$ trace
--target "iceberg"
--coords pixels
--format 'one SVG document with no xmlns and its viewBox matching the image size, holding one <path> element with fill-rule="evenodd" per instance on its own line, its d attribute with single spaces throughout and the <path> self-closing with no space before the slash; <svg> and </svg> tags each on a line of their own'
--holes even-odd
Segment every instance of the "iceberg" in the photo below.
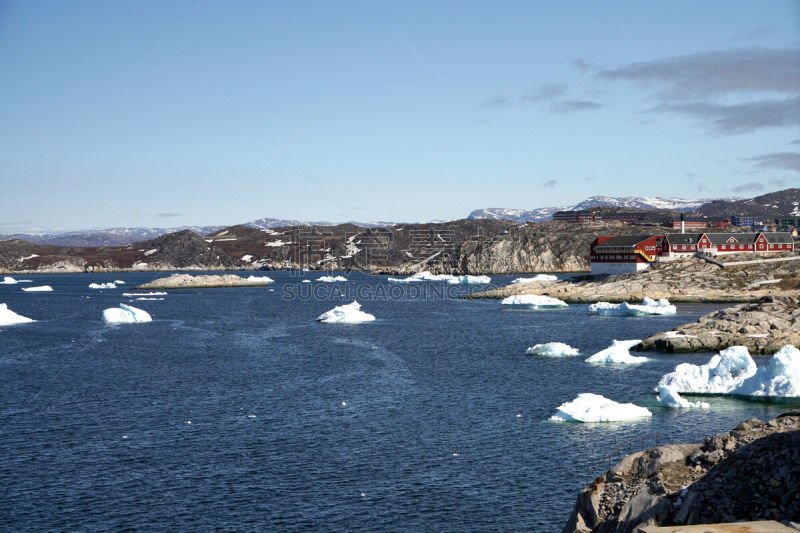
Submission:
<svg viewBox="0 0 800 533">
<path fill-rule="evenodd" d="M 0 284 L 17 284 L 18 282 L 16 279 L 10 276 L 4 276 L 4 278 L 2 282 L 0 282 Z"/>
<path fill-rule="evenodd" d="M 517 278 L 512 281 L 511 284 L 521 284 L 537 282 L 550 281 L 557 281 L 558 277 L 554 275 L 544 274 L 537 274 L 536 276 L 523 278 Z"/>
<path fill-rule="evenodd" d="M 491 283 L 491 279 L 489 276 L 481 275 L 464 275 L 460 276 L 453 276 L 447 279 L 447 283 L 452 284 L 486 284 Z"/>
<path fill-rule="evenodd" d="M 579 350 L 576 349 L 567 344 L 559 342 L 550 342 L 543 344 L 537 344 L 527 349 L 526 354 L 533 355 L 538 355 L 552 357 L 561 357 L 579 355 Z"/>
<path fill-rule="evenodd" d="M 800 397 L 800 350 L 791 345 L 786 345 L 773 355 L 767 366 L 758 368 L 755 374 L 746 380 L 738 387 L 732 391 L 733 394 L 766 397 Z"/>
<path fill-rule="evenodd" d="M 151 316 L 144 310 L 120 303 L 118 308 L 108 308 L 103 311 L 103 320 L 107 323 L 111 324 L 138 323 L 151 322 L 152 320 Z"/>
<path fill-rule="evenodd" d="M 700 401 L 694 402 L 690 402 L 679 395 L 678 391 L 671 387 L 662 385 L 658 387 L 659 397 L 659 403 L 664 406 L 671 408 L 698 408 L 707 409 L 710 407 L 708 403 Z"/>
<path fill-rule="evenodd" d="M 121 280 L 114 280 L 114 283 L 117 284 L 125 284 L 125 281 Z"/>
<path fill-rule="evenodd" d="M 620 304 L 614 304 L 606 302 L 599 302 L 589 306 L 588 311 L 590 314 L 594 314 L 610 316 L 636 316 L 659 315 L 672 315 L 676 314 L 676 307 L 670 303 L 667 299 L 661 299 L 657 301 L 645 297 L 641 305 L 631 304 L 624 302 Z"/>
<path fill-rule="evenodd" d="M 23 323 L 34 322 L 36 321 L 29 318 L 18 314 L 9 309 L 5 303 L 0 303 L 0 326 L 5 326 Z"/>
<path fill-rule="evenodd" d="M 559 299 L 538 295 L 529 295 L 516 295 L 507 297 L 500 302 L 502 306 L 514 308 L 541 309 L 550 309 L 565 308 L 569 305 Z"/>
<path fill-rule="evenodd" d="M 352 303 L 336 307 L 324 313 L 317 318 L 317 321 L 328 323 L 355 324 L 374 321 L 376 316 L 361 311 L 361 306 L 355 299 Z"/>
<path fill-rule="evenodd" d="M 254 284 L 263 285 L 267 285 L 273 283 L 274 281 L 273 279 L 266 276 L 259 276 L 251 275 L 245 280 L 248 282 Z"/>
<path fill-rule="evenodd" d="M 127 293 L 122 293 L 122 296 L 132 297 L 139 296 L 163 296 L 169 294 L 166 292 L 162 292 L 158 291 L 156 292 L 145 292 Z"/>
<path fill-rule="evenodd" d="M 109 283 L 92 283 L 87 286 L 91 289 L 115 289 L 117 288 L 115 284 L 116 283 L 107 282 Z"/>
<path fill-rule="evenodd" d="M 575 400 L 560 405 L 554 415 L 550 417 L 550 421 L 569 422 L 604 422 L 623 421 L 649 417 L 653 414 L 647 409 L 631 403 L 622 404 L 606 398 L 601 395 L 589 393 L 581 393 Z"/>
<path fill-rule="evenodd" d="M 43 285 L 45 286 L 37 286 L 26 288 L 22 288 L 22 291 L 27 292 L 49 292 L 53 291 L 52 287 L 48 285 Z"/>
<path fill-rule="evenodd" d="M 585 362 L 593 364 L 639 364 L 649 361 L 648 357 L 633 356 L 629 351 L 630 348 L 642 342 L 638 339 L 620 341 L 615 339 L 609 347 L 604 349 L 588 358 Z"/>
<path fill-rule="evenodd" d="M 697 365 L 686 363 L 677 365 L 674 371 L 663 376 L 659 382 L 658 386 L 670 387 L 681 393 L 727 394 L 739 387 L 749 378 L 755 375 L 757 371 L 757 365 L 749 354 L 747 348 L 743 346 L 732 346 L 713 356 L 706 365 Z"/>
<path fill-rule="evenodd" d="M 307 280 L 302 280 L 301 283 L 311 283 L 311 280 L 305 279 Z"/>
<path fill-rule="evenodd" d="M 340 276 L 322 276 L 319 278 L 317 278 L 317 281 L 324 282 L 344 282 L 348 281 L 346 277 Z"/>
</svg>

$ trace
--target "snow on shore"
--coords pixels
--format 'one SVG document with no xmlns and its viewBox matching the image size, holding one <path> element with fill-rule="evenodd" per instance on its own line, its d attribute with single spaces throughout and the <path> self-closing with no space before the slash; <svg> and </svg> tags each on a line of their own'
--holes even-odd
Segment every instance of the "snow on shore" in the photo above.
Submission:
<svg viewBox="0 0 800 533">
<path fill-rule="evenodd" d="M 317 321 L 328 323 L 355 324 L 370 322 L 375 320 L 375 316 L 362 311 L 359 303 L 355 299 L 352 303 L 336 307 L 324 313 L 317 318 Z"/>
<path fill-rule="evenodd" d="M 537 344 L 527 349 L 526 354 L 533 355 L 538 355 L 550 357 L 563 357 L 579 355 L 579 350 L 567 344 L 559 342 L 551 342 L 543 344 Z"/>
<path fill-rule="evenodd" d="M 639 364 L 650 360 L 645 357 L 635 356 L 629 353 L 629 349 L 642 341 L 638 339 L 620 341 L 615 339 L 610 346 L 593 355 L 586 360 L 587 363 L 596 364 Z"/>
<path fill-rule="evenodd" d="M 653 416 L 649 410 L 631 403 L 622 404 L 606 398 L 601 395 L 589 393 L 581 393 L 575 400 L 560 405 L 554 415 L 550 417 L 550 421 L 567 422 L 607 422 L 633 420 Z"/>
<path fill-rule="evenodd" d="M 0 326 L 5 326 L 23 323 L 34 322 L 36 321 L 29 318 L 18 314 L 9 309 L 5 303 L 0 303 Z"/>
<path fill-rule="evenodd" d="M 600 302 L 590 305 L 588 311 L 591 314 L 595 314 L 609 316 L 636 316 L 659 315 L 672 315 L 676 314 L 676 307 L 670 303 L 667 299 L 661 299 L 657 301 L 645 297 L 641 305 L 631 304 L 624 302 L 620 304 L 616 304 L 605 302 Z"/>
<path fill-rule="evenodd" d="M 558 299 L 550 297 L 538 295 L 514 295 L 505 298 L 500 302 L 502 306 L 513 308 L 542 309 L 548 309 L 565 308 L 569 305 Z"/>
<path fill-rule="evenodd" d="M 103 319 L 106 323 L 113 324 L 138 323 L 151 322 L 152 320 L 151 316 L 144 310 L 120 303 L 118 308 L 108 308 L 103 311 Z"/>
</svg>

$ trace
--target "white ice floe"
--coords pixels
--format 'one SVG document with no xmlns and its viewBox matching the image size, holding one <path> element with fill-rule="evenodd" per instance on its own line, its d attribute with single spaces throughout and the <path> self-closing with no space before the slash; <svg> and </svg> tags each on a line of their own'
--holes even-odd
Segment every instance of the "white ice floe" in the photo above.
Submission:
<svg viewBox="0 0 800 533">
<path fill-rule="evenodd" d="M 259 276 L 251 275 L 245 280 L 249 283 L 256 285 L 267 285 L 273 283 L 274 281 L 273 279 L 266 276 Z"/>
<path fill-rule="evenodd" d="M 107 323 L 111 324 L 134 323 L 152 322 L 151 316 L 144 310 L 120 303 L 118 308 L 108 308 L 103 311 L 103 320 Z"/>
<path fill-rule="evenodd" d="M 109 283 L 92 283 L 87 286 L 91 289 L 115 289 L 117 288 L 115 284 L 116 283 L 107 282 Z"/>
<path fill-rule="evenodd" d="M 680 393 L 696 393 L 719 394 L 729 393 L 741 385 L 749 378 L 756 374 L 758 368 L 745 346 L 732 346 L 713 356 L 706 365 L 697 365 L 686 363 L 677 365 L 674 371 L 663 376 L 657 386 L 668 386 Z"/>
<path fill-rule="evenodd" d="M 35 320 L 29 318 L 18 314 L 9 309 L 5 303 L 0 303 L 0 326 L 5 326 L 23 323 L 34 322 Z"/>
<path fill-rule="evenodd" d="M 471 283 L 466 278 L 484 278 L 489 281 L 472 281 L 472 283 L 489 283 L 491 279 L 485 276 L 456 276 L 449 274 L 433 274 L 429 271 L 424 271 L 416 273 L 405 278 L 389 278 L 386 280 L 390 283 L 409 283 L 429 281 L 439 282 L 460 283 Z M 460 281 L 460 278 L 465 278 L 465 281 Z"/>
<path fill-rule="evenodd" d="M 135 300 L 140 301 L 162 301 L 165 299 L 162 297 L 157 298 L 155 297 L 138 297 L 140 298 L 135 298 Z"/>
<path fill-rule="evenodd" d="M 346 277 L 340 276 L 320 276 L 322 277 L 316 279 L 316 281 L 325 282 L 344 282 L 348 281 Z"/>
<path fill-rule="evenodd" d="M 336 307 L 324 313 L 317 318 L 318 321 L 328 323 L 355 324 L 374 321 L 376 316 L 361 311 L 361 306 L 355 299 L 352 303 Z"/>
<path fill-rule="evenodd" d="M 561 300 L 555 298 L 539 295 L 514 295 L 506 298 L 501 301 L 501 305 L 506 307 L 536 309 L 546 309 L 565 308 L 569 305 Z"/>
<path fill-rule="evenodd" d="M 117 284 L 125 284 L 125 281 L 121 280 L 114 280 L 114 283 Z"/>
<path fill-rule="evenodd" d="M 658 387 L 659 397 L 659 403 L 664 406 L 671 408 L 697 408 L 708 409 L 710 404 L 701 401 L 691 402 L 680 396 L 677 390 L 671 387 L 662 385 Z"/>
<path fill-rule="evenodd" d="M 158 292 L 149 292 L 127 293 L 122 293 L 122 296 L 132 297 L 143 296 L 163 296 L 169 294 L 166 292 L 156 291 Z"/>
<path fill-rule="evenodd" d="M 579 355 L 579 350 L 567 344 L 559 342 L 551 342 L 543 344 L 537 344 L 527 349 L 526 354 L 533 355 L 538 355 L 552 357 L 562 357 Z"/>
<path fill-rule="evenodd" d="M 45 285 L 41 286 L 37 286 L 25 288 L 22 288 L 22 291 L 27 292 L 49 292 L 53 291 L 52 287 L 48 285 Z"/>
<path fill-rule="evenodd" d="M 10 276 L 4 276 L 4 278 L 2 282 L 0 282 L 0 284 L 17 284 L 18 282 L 16 279 Z"/>
<path fill-rule="evenodd" d="M 460 276 L 453 276 L 447 279 L 447 283 L 452 284 L 486 284 L 491 283 L 491 279 L 489 276 L 481 275 L 464 275 Z"/>
<path fill-rule="evenodd" d="M 629 349 L 642 341 L 638 339 L 626 340 L 619 341 L 615 339 L 610 346 L 593 355 L 586 360 L 587 363 L 596 364 L 639 364 L 650 360 L 645 357 L 635 356 L 629 353 Z"/>
<path fill-rule="evenodd" d="M 767 366 L 759 368 L 753 376 L 745 380 L 739 387 L 734 390 L 732 394 L 768 397 L 800 397 L 800 350 L 791 345 L 786 345 L 779 350 L 770 360 Z"/>
<path fill-rule="evenodd" d="M 550 419 L 551 421 L 568 422 L 604 422 L 623 421 L 649 417 L 653 414 L 647 409 L 631 403 L 622 404 L 606 398 L 601 395 L 589 393 L 581 393 L 575 400 L 563 404 L 558 407 L 556 412 Z"/>
<path fill-rule="evenodd" d="M 657 301 L 645 297 L 641 305 L 626 303 L 616 304 L 605 302 L 599 302 L 589 306 L 588 311 L 590 314 L 623 316 L 669 315 L 676 315 L 676 307 L 670 303 L 667 299 L 661 299 Z"/>
<path fill-rule="evenodd" d="M 514 279 L 510 284 L 521 284 L 537 282 L 550 281 L 557 281 L 558 277 L 554 275 L 544 274 L 538 274 L 532 277 L 518 278 Z"/>
<path fill-rule="evenodd" d="M 302 280 L 301 283 L 311 283 L 311 280 L 305 279 L 307 280 Z"/>
</svg>

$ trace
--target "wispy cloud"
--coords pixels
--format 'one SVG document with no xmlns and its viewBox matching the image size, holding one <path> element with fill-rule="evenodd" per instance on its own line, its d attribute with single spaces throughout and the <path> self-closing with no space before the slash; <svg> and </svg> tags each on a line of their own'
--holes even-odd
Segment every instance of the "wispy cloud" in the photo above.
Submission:
<svg viewBox="0 0 800 533">
<path fill-rule="evenodd" d="M 681 114 L 699 119 L 709 124 L 714 132 L 728 134 L 736 134 L 747 133 L 766 128 L 800 126 L 800 96 L 781 100 L 762 100 L 733 105 L 720 104 L 707 101 L 663 104 L 655 107 L 650 110 Z"/>
<path fill-rule="evenodd" d="M 554 102 L 550 105 L 549 110 L 550 112 L 559 114 L 564 113 L 571 113 L 575 112 L 596 110 L 602 108 L 602 104 L 596 102 L 584 100 L 570 100 L 568 101 L 560 101 Z"/>
<path fill-rule="evenodd" d="M 8 227 L 21 226 L 25 225 L 32 224 L 32 220 L 25 220 L 23 221 L 10 221 L 0 222 L 0 227 Z"/>
<path fill-rule="evenodd" d="M 558 180 L 552 179 L 548 180 L 547 180 L 542 183 L 542 186 L 551 188 L 556 186 L 558 184 Z"/>
<path fill-rule="evenodd" d="M 800 139 L 797 139 L 789 143 L 789 145 L 800 145 Z"/>
<path fill-rule="evenodd" d="M 794 152 L 777 152 L 743 159 L 752 162 L 758 168 L 780 169 L 800 172 L 800 153 Z"/>
<path fill-rule="evenodd" d="M 778 187 L 782 187 L 786 185 L 786 180 L 782 178 L 772 178 L 768 181 L 770 185 Z"/>
<path fill-rule="evenodd" d="M 160 213 L 156 214 L 157 217 L 166 218 L 171 218 L 183 216 L 179 213 L 169 212 L 163 212 L 165 213 Z"/>
<path fill-rule="evenodd" d="M 550 101 L 562 95 L 566 92 L 566 85 L 562 83 L 551 83 L 547 84 L 544 84 L 522 96 L 522 101 L 533 102 Z"/>
<path fill-rule="evenodd" d="M 484 109 L 499 108 L 507 107 L 510 103 L 507 97 L 500 96 L 496 96 L 484 100 L 480 102 L 479 107 Z"/>
<path fill-rule="evenodd" d="M 745 32 L 730 36 L 732 41 L 754 41 L 770 37 L 776 34 L 779 30 L 778 26 L 767 25 L 761 26 Z"/>
<path fill-rule="evenodd" d="M 599 70 L 598 66 L 592 63 L 581 58 L 577 58 L 570 61 L 570 65 L 577 70 L 582 74 L 586 74 L 588 72 Z"/>
<path fill-rule="evenodd" d="M 800 50 L 786 49 L 747 48 L 674 56 L 651 61 L 633 63 L 614 69 L 603 70 L 596 75 L 601 79 L 629 81 L 645 85 L 656 85 L 665 87 L 656 94 L 664 100 L 688 100 L 748 91 L 770 91 L 793 94 L 797 92 L 800 75 Z"/>
<path fill-rule="evenodd" d="M 764 190 L 764 184 L 757 182 L 750 182 L 738 186 L 732 187 L 730 190 L 733 192 L 738 193 L 759 192 Z"/>
</svg>

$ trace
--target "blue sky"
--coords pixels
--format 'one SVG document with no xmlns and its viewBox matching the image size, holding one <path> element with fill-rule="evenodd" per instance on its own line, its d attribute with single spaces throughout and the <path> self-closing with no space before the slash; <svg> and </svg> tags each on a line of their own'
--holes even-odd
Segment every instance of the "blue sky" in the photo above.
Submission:
<svg viewBox="0 0 800 533">
<path fill-rule="evenodd" d="M 0 1 L 0 234 L 33 229 L 231 224 L 262 217 L 320 220 L 405 221 L 460 218 L 480 207 L 532 208 L 573 204 L 591 195 L 708 197 L 751 196 L 800 184 L 800 2 L 579 1 L 553 2 L 346 1 L 340 2 L 105 1 Z"/>
</svg>

